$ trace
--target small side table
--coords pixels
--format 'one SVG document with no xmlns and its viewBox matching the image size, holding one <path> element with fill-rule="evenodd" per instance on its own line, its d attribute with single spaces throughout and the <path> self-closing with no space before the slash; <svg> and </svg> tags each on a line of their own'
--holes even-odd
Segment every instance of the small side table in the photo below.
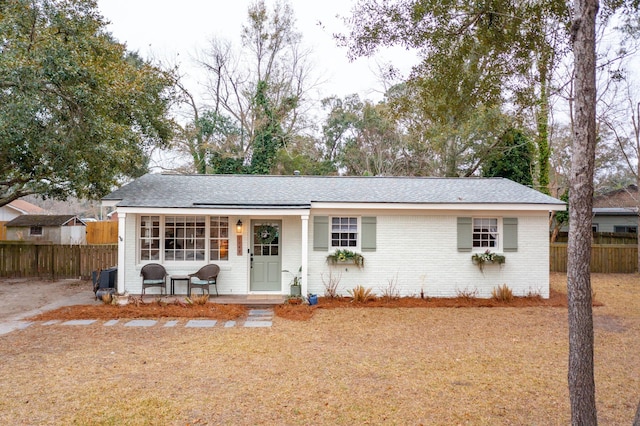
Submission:
<svg viewBox="0 0 640 426">
<path fill-rule="evenodd" d="M 178 281 L 184 281 L 189 282 L 190 278 L 188 275 L 171 275 L 170 277 L 171 295 L 175 295 L 175 282 Z"/>
</svg>

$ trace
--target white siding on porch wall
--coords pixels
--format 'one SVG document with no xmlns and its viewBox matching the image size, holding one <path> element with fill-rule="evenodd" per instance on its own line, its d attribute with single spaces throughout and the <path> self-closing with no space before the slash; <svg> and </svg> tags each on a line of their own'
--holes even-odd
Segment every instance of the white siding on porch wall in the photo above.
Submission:
<svg viewBox="0 0 640 426">
<path fill-rule="evenodd" d="M 347 290 L 359 285 L 372 288 L 375 293 L 382 294 L 392 280 L 401 296 L 418 296 L 423 290 L 426 297 L 454 297 L 460 292 L 477 292 L 477 297 L 489 298 L 493 288 L 505 284 L 519 297 L 533 292 L 547 298 L 549 281 L 548 248 L 548 214 L 544 212 L 529 213 L 517 212 L 495 212 L 463 211 L 434 214 L 389 216 L 387 212 L 358 212 L 322 213 L 322 215 L 377 216 L 377 248 L 375 252 L 364 252 L 365 266 L 361 269 L 353 265 L 330 266 L 326 262 L 327 251 L 313 251 L 312 240 L 309 249 L 309 292 L 323 295 L 325 290 L 322 277 L 328 282 L 328 273 L 341 274 L 339 293 L 347 295 Z M 505 253 L 506 261 L 505 265 L 486 265 L 483 273 L 471 260 L 472 252 L 459 252 L 457 248 L 457 217 L 518 217 L 518 251 Z M 313 235 L 313 220 L 310 220 L 310 236 Z M 496 252 L 503 253 L 499 247 Z"/>
<path fill-rule="evenodd" d="M 141 294 L 141 282 L 140 270 L 145 263 L 162 263 L 169 275 L 187 275 L 193 273 L 206 264 L 213 263 L 219 265 L 221 269 L 218 281 L 218 294 L 247 294 L 249 290 L 249 280 L 248 276 L 249 264 L 249 256 L 247 252 L 249 245 L 249 239 L 250 218 L 240 216 L 229 216 L 229 261 L 213 261 L 209 262 L 203 261 L 159 262 L 161 261 L 139 262 L 139 254 L 137 246 L 137 235 L 139 214 L 128 213 L 126 217 L 125 266 L 125 290 L 131 294 Z M 237 256 L 237 243 L 235 225 L 239 218 L 243 223 L 243 239 L 242 256 Z M 176 286 L 176 294 L 186 294 L 186 281 L 177 281 Z M 147 294 L 157 294 L 160 290 L 156 288 L 147 289 Z M 170 284 L 169 277 L 167 277 L 167 289 L 170 290 Z"/>
<path fill-rule="evenodd" d="M 301 265 L 302 253 L 301 248 L 302 236 L 301 238 L 302 222 L 300 216 L 287 216 L 282 219 L 282 230 L 281 234 L 282 242 L 282 294 L 288 295 L 290 292 L 290 285 L 294 275 L 298 274 Z"/>
</svg>

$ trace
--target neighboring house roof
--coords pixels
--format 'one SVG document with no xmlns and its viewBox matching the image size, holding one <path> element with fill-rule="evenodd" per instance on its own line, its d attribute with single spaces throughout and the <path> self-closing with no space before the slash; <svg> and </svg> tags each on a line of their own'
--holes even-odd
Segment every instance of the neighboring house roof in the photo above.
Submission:
<svg viewBox="0 0 640 426">
<path fill-rule="evenodd" d="M 638 207 L 640 200 L 637 185 L 629 185 L 627 187 L 612 191 L 594 198 L 594 207 L 600 208 L 611 207 Z"/>
<path fill-rule="evenodd" d="M 148 174 L 126 185 L 103 198 L 103 201 L 111 201 L 119 207 L 194 208 L 203 207 L 278 208 L 310 208 L 312 203 L 366 203 L 431 204 L 519 204 L 565 206 L 563 202 L 532 189 L 504 178 L 454 178 L 299 176 L 215 175 L 188 175 Z"/>
<path fill-rule="evenodd" d="M 6 227 L 16 227 L 39 226 L 47 227 L 58 226 L 63 226 L 77 217 L 74 215 L 22 215 L 10 221 L 5 224 Z"/>
<path fill-rule="evenodd" d="M 595 215 L 620 216 L 628 216 L 630 215 L 637 216 L 638 212 L 637 207 L 613 207 L 609 208 L 605 207 L 597 207 L 592 209 Z"/>
<path fill-rule="evenodd" d="M 24 214 L 39 214 L 44 212 L 44 209 L 37 206 L 26 201 L 18 199 L 13 201 L 6 205 L 7 206 Z"/>
</svg>

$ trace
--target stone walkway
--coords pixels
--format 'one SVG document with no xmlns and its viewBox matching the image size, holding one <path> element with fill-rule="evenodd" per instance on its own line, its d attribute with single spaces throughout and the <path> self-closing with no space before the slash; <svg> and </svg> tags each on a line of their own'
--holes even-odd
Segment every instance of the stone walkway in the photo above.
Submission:
<svg viewBox="0 0 640 426">
<path fill-rule="evenodd" d="M 119 326 L 130 327 L 171 327 L 182 326 L 186 328 L 206 328 L 221 327 L 225 328 L 240 327 L 254 328 L 271 327 L 274 314 L 273 308 L 262 308 L 260 309 L 251 309 L 246 319 L 242 322 L 232 321 L 218 322 L 217 320 L 199 319 L 177 320 L 168 320 L 164 321 L 149 319 L 144 319 L 122 320 L 117 319 L 105 321 L 102 326 L 109 327 Z M 65 326 L 83 326 L 95 324 L 99 321 L 93 319 L 85 320 L 70 320 L 66 321 L 58 320 L 54 320 L 43 322 L 31 322 L 17 319 L 0 323 L 0 335 L 8 333 L 12 331 L 24 329 L 28 327 L 37 325 L 48 326 L 60 325 Z"/>
</svg>

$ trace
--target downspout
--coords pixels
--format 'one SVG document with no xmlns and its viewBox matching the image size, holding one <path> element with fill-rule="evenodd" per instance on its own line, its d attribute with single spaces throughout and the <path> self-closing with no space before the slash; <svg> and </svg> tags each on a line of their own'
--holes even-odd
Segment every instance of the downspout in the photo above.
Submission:
<svg viewBox="0 0 640 426">
<path fill-rule="evenodd" d="M 126 213 L 120 212 L 118 214 L 118 252 L 117 275 L 117 292 L 119 295 L 123 295 L 125 291 L 125 243 L 126 232 L 125 234 Z"/>
<path fill-rule="evenodd" d="M 301 258 L 301 294 L 304 298 L 308 293 L 308 258 L 309 234 L 309 215 L 301 215 L 302 226 L 301 245 L 302 245 Z"/>
</svg>

